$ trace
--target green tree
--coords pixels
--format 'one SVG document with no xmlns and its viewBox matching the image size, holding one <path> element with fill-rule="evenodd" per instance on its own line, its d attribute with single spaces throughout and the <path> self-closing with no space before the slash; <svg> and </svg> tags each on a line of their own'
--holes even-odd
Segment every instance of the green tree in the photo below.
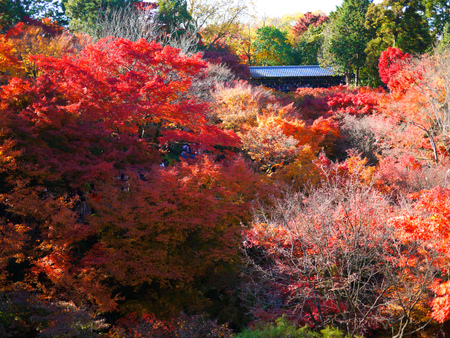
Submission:
<svg viewBox="0 0 450 338">
<path fill-rule="evenodd" d="M 389 47 L 395 47 L 400 49 L 404 52 L 412 54 L 421 54 L 427 51 L 431 46 L 433 41 L 428 23 L 424 15 L 424 6 L 417 0 L 384 0 L 381 4 L 370 4 L 367 14 L 366 28 L 372 32 L 374 38 L 368 42 L 366 50 L 367 58 L 367 69 L 373 79 L 378 79 L 378 61 L 382 52 Z"/>
<path fill-rule="evenodd" d="M 337 8 L 336 12 L 332 14 L 330 23 L 327 27 L 325 34 L 324 42 L 320 59 L 320 64 L 324 66 L 330 66 L 338 72 L 344 75 L 348 85 L 350 83 L 351 74 L 355 74 L 355 84 L 359 86 L 359 75 L 360 69 L 364 66 L 366 58 L 365 50 L 367 42 L 370 40 L 370 32 L 365 26 L 365 18 L 367 10 L 371 1 L 369 0 L 344 0 L 343 6 Z"/>
<path fill-rule="evenodd" d="M 25 9 L 21 0 L 0 0 L 0 29 L 5 30 L 12 26 L 19 21 L 25 14 Z"/>
<path fill-rule="evenodd" d="M 0 0 L 0 32 L 6 30 L 22 20 L 27 16 L 35 19 L 50 18 L 62 25 L 67 24 L 67 19 L 64 14 L 65 10 L 62 0 L 40 0 L 36 1 L 28 0 Z"/>
<path fill-rule="evenodd" d="M 255 50 L 254 59 L 256 64 L 262 66 L 290 65 L 292 61 L 292 48 L 287 39 L 287 33 L 281 31 L 277 28 L 273 26 L 265 26 L 258 29 L 256 38 L 253 44 Z"/>
<path fill-rule="evenodd" d="M 326 23 L 318 26 L 310 25 L 306 31 L 306 32 L 302 34 L 295 46 L 294 51 L 293 60 L 295 64 L 310 65 L 315 65 L 319 64 L 318 57 L 319 52 L 324 42 L 324 30 L 326 26 Z"/>
<path fill-rule="evenodd" d="M 431 27 L 432 32 L 435 37 L 441 37 L 444 33 L 446 24 L 450 24 L 450 1 L 446 0 L 421 0 L 424 7 L 426 16 Z"/>
<path fill-rule="evenodd" d="M 27 7 L 27 15 L 33 18 L 37 19 L 50 18 L 55 21 L 62 25 L 68 25 L 67 17 L 65 15 L 65 9 L 64 0 L 45 0 L 33 1 L 28 0 L 29 4 Z"/>
<path fill-rule="evenodd" d="M 442 37 L 436 47 L 437 52 L 441 52 L 445 50 L 449 47 L 450 43 L 450 24 L 446 24 L 442 33 Z"/>
<path fill-rule="evenodd" d="M 367 13 L 367 23 L 366 27 L 375 29 L 376 37 L 382 39 L 391 47 L 399 48 L 408 53 L 423 53 L 429 48 L 432 42 L 429 26 L 424 15 L 424 6 L 417 0 L 385 0 L 381 3 L 376 5 L 371 3 Z"/>
<path fill-rule="evenodd" d="M 192 18 L 188 10 L 187 6 L 187 2 L 184 0 L 158 0 L 158 11 L 157 20 L 163 24 L 166 32 L 171 33 L 177 32 L 191 28 L 192 24 Z"/>
<path fill-rule="evenodd" d="M 69 26 L 73 31 L 94 30 L 99 13 L 110 11 L 111 9 L 124 7 L 128 4 L 128 0 L 64 0 L 65 12 L 69 20 Z"/>
</svg>

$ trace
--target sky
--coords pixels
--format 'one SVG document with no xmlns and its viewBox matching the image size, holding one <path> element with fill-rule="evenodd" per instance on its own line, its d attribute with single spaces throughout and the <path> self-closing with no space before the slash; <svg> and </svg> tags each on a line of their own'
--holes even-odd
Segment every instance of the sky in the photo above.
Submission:
<svg viewBox="0 0 450 338">
<path fill-rule="evenodd" d="M 320 10 L 328 14 L 336 9 L 336 7 L 342 5 L 343 0 L 254 0 L 253 2 L 255 6 L 257 11 L 257 15 L 260 17 L 264 16 L 269 17 L 281 17 L 286 14 L 313 12 Z"/>
</svg>

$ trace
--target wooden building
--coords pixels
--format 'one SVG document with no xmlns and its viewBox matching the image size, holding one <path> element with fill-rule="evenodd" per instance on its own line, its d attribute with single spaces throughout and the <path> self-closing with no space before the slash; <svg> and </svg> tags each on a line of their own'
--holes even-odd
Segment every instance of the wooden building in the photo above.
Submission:
<svg viewBox="0 0 450 338">
<path fill-rule="evenodd" d="M 323 68 L 317 65 L 305 65 L 303 66 L 277 66 L 255 67 L 250 67 L 250 82 L 256 85 L 261 85 L 282 91 L 291 91 L 296 89 L 299 87 L 325 87 L 336 86 L 341 84 L 345 84 L 345 80 L 343 76 L 338 76 L 329 68 Z"/>
</svg>

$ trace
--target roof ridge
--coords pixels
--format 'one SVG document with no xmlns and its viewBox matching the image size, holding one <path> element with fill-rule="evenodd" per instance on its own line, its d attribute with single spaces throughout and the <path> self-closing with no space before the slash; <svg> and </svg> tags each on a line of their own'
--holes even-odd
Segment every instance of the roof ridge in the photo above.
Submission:
<svg viewBox="0 0 450 338">
<path fill-rule="evenodd" d="M 248 66 L 251 68 L 294 68 L 303 67 L 308 68 L 317 67 L 326 69 L 331 67 L 322 67 L 319 65 L 287 65 L 285 66 Z"/>
</svg>

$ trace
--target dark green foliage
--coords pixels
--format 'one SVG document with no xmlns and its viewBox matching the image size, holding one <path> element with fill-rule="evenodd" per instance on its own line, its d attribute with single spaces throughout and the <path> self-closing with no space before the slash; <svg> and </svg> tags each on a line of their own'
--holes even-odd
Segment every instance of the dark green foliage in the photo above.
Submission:
<svg viewBox="0 0 450 338">
<path fill-rule="evenodd" d="M 157 17 L 158 21 L 162 24 L 166 32 L 172 34 L 180 31 L 188 30 L 190 27 L 192 18 L 187 9 L 187 2 L 184 0 L 158 0 L 158 13 Z"/>
<path fill-rule="evenodd" d="M 425 14 L 431 27 L 432 32 L 435 37 L 442 37 L 445 33 L 446 27 L 450 22 L 450 2 L 447 0 L 421 0 L 421 4 L 423 5 L 425 10 Z"/>
<path fill-rule="evenodd" d="M 299 328 L 295 325 L 289 322 L 284 316 L 276 320 L 275 324 L 258 325 L 253 328 L 250 328 L 245 330 L 239 334 L 235 335 L 236 338 L 277 338 L 281 337 L 286 338 L 347 338 L 339 329 L 329 328 L 324 329 L 319 332 L 310 329 L 306 326 Z"/>
<path fill-rule="evenodd" d="M 324 41 L 324 26 L 326 25 L 316 26 L 310 25 L 306 32 L 300 37 L 295 48 L 293 52 L 293 58 L 294 64 L 303 65 L 316 65 L 319 63 L 318 58 L 319 51 Z"/>
<path fill-rule="evenodd" d="M 29 0 L 0 0 L 0 32 L 5 31 L 19 22 L 24 20 L 27 16 L 35 19 L 50 18 L 55 21 L 57 21 L 61 26 L 67 24 L 67 19 L 64 14 L 65 10 L 62 0 L 39 0 L 35 1 Z"/>
<path fill-rule="evenodd" d="M 10 27 L 19 22 L 21 18 L 26 14 L 25 9 L 22 1 L 18 0 L 0 0 L 0 30 L 6 31 Z"/>
<path fill-rule="evenodd" d="M 365 51 L 367 55 L 366 66 L 366 77 L 370 79 L 369 84 L 374 85 L 379 84 L 378 70 L 378 61 L 382 52 L 389 47 L 394 47 L 399 48 L 404 52 L 414 54 L 422 54 L 426 52 L 432 44 L 432 37 L 430 33 L 430 28 L 424 14 L 424 6 L 417 0 L 410 0 L 406 1 L 396 0 L 386 0 L 378 4 L 371 4 L 368 9 L 366 19 L 366 28 L 371 31 L 372 38 L 367 44 Z"/>
<path fill-rule="evenodd" d="M 347 84 L 349 84 L 351 75 L 355 73 L 355 84 L 359 85 L 359 71 L 364 66 L 366 58 L 365 51 L 367 43 L 370 39 L 370 32 L 365 26 L 365 19 L 370 0 L 345 0 L 343 4 L 331 17 L 331 22 L 326 32 L 323 48 L 323 54 L 321 60 L 321 64 L 325 66 L 330 66 L 345 76 Z"/>
<path fill-rule="evenodd" d="M 94 29 L 99 14 L 109 10 L 125 7 L 129 2 L 126 0 L 64 0 L 65 12 L 69 20 L 69 27 L 74 31 Z"/>
<path fill-rule="evenodd" d="M 267 66 L 290 65 L 292 61 L 292 49 L 286 37 L 286 33 L 273 26 L 265 26 L 258 29 L 256 39 L 253 43 L 255 50 L 255 56 L 254 56 L 256 65 L 263 66 Z"/>
</svg>

